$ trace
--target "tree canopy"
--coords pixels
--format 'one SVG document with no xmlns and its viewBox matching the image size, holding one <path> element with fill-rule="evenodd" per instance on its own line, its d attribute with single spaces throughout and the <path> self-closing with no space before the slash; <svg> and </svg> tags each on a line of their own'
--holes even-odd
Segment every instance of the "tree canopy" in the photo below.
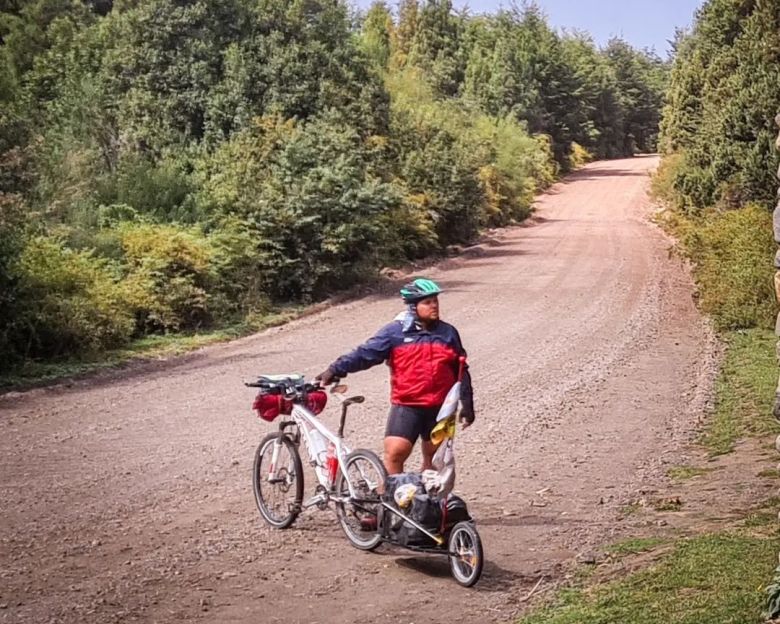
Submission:
<svg viewBox="0 0 780 624">
<path fill-rule="evenodd" d="M 668 95 L 662 123 L 662 146 L 665 152 L 680 154 L 673 182 L 677 200 L 686 208 L 695 211 L 714 204 L 735 207 L 753 201 L 769 206 L 775 197 L 777 183 L 776 176 L 779 160 L 774 147 L 777 131 L 773 120 L 780 107 L 780 2 L 776 0 L 709 0 L 698 10 L 693 31 L 680 35 L 676 43 L 677 53 L 671 75 Z"/>
<path fill-rule="evenodd" d="M 536 6 L 477 16 L 454 11 L 450 0 L 401 0 L 395 8 L 378 1 L 362 15 L 341 0 L 7 0 L 0 4 L 0 331 L 0 367 L 29 358 L 92 353 L 150 333 L 191 330 L 249 319 L 277 303 L 312 300 L 361 280 L 386 264 L 436 253 L 449 245 L 472 242 L 481 228 L 521 221 L 529 212 L 534 193 L 586 157 L 616 157 L 654 149 L 667 66 L 656 55 L 616 40 L 600 50 L 585 33 L 556 33 Z"/>
</svg>

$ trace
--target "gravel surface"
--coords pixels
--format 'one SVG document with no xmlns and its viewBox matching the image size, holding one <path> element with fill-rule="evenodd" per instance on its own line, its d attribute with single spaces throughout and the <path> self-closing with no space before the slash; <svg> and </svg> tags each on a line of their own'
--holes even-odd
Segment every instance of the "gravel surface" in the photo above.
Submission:
<svg viewBox="0 0 780 624">
<path fill-rule="evenodd" d="M 251 467 L 256 444 L 273 426 L 256 419 L 249 408 L 254 394 L 240 383 L 260 373 L 303 372 L 311 376 L 394 317 L 401 307 L 396 297 L 377 294 L 330 308 L 290 324 L 161 365 L 0 398 L 0 622 L 306 622 L 484 622 L 508 620 L 524 608 L 527 593 L 555 585 L 573 562 L 596 559 L 599 547 L 633 530 L 620 511 L 642 493 L 662 486 L 665 469 L 684 458 L 686 444 L 710 397 L 718 347 L 692 301 L 693 286 L 685 266 L 667 253 L 671 243 L 649 220 L 648 171 L 658 163 L 654 156 L 590 164 L 541 196 L 529 224 L 494 233 L 478 246 L 425 272 L 447 289 L 441 300 L 443 317 L 458 327 L 470 356 L 478 421 L 456 439 L 457 490 L 469 503 L 483 539 L 487 559 L 482 581 L 469 591 L 452 581 L 446 561 L 383 547 L 376 553 L 361 553 L 348 545 L 331 512 L 307 511 L 287 532 L 268 529 L 256 511 L 251 489 Z M 380 450 L 389 391 L 386 368 L 381 366 L 349 378 L 350 389 L 369 399 L 352 410 L 346 433 L 352 446 Z M 329 407 L 324 420 L 334 425 L 338 409 Z"/>
</svg>

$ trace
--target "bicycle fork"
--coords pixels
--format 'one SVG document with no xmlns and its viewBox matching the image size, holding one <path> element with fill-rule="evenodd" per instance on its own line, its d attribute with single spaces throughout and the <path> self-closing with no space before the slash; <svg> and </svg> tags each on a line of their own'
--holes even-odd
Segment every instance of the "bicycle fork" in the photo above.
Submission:
<svg viewBox="0 0 780 624">
<path fill-rule="evenodd" d="M 274 441 L 271 460 L 268 473 L 267 480 L 270 483 L 276 483 L 280 481 L 276 474 L 276 467 L 278 462 L 280 450 L 283 445 L 281 439 L 277 439 L 279 440 Z"/>
</svg>

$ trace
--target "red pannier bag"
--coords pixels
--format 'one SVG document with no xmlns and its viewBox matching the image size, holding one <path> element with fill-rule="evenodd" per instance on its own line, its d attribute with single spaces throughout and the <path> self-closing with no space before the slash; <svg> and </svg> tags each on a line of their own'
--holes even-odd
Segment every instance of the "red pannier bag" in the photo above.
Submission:
<svg viewBox="0 0 780 624">
<path fill-rule="evenodd" d="M 256 397 L 252 407 L 261 419 L 271 422 L 281 414 L 289 415 L 292 411 L 293 404 L 291 400 L 284 398 L 281 394 L 259 393 Z M 315 414 L 321 413 L 326 405 L 327 401 L 327 394 L 323 391 L 316 390 L 308 393 L 307 396 L 306 407 Z"/>
<path fill-rule="evenodd" d="M 257 413 L 259 417 L 266 421 L 271 422 L 277 418 L 281 414 L 290 414 L 292 410 L 292 401 L 284 399 L 282 395 L 278 393 L 271 394 L 269 393 L 259 393 L 256 397 L 252 406 Z"/>
<path fill-rule="evenodd" d="M 314 415 L 321 413 L 327 404 L 327 394 L 321 390 L 315 390 L 308 393 L 307 396 L 306 406 Z"/>
</svg>

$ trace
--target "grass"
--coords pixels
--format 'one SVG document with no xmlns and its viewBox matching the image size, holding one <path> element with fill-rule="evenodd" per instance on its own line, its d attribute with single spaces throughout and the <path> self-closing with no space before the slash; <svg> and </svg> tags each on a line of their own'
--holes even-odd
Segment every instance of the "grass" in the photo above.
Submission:
<svg viewBox="0 0 780 624">
<path fill-rule="evenodd" d="M 761 527 L 777 526 L 777 521 L 778 519 L 776 514 L 768 512 L 755 512 L 757 513 L 752 513 L 746 517 L 743 523 L 743 526 L 752 528 Z"/>
<path fill-rule="evenodd" d="M 702 624 L 758 624 L 764 621 L 760 614 L 763 604 L 762 587 L 771 576 L 780 544 L 780 539 L 754 535 L 745 530 L 740 532 L 709 535 L 678 541 L 673 550 L 651 567 L 615 581 L 604 583 L 585 589 L 572 589 L 561 592 L 551 604 L 520 620 L 519 624 Z"/>
<path fill-rule="evenodd" d="M 136 340 L 127 347 L 110 351 L 97 355 L 93 358 L 69 359 L 42 362 L 27 361 L 21 366 L 6 373 L 0 374 L 0 391 L 26 388 L 53 382 L 66 378 L 76 377 L 101 370 L 113 368 L 135 361 L 149 360 L 173 357 L 213 344 L 232 340 L 271 327 L 285 323 L 299 316 L 306 309 L 301 306 L 284 309 L 262 317 L 216 330 L 204 332 L 149 336 Z"/>
<path fill-rule="evenodd" d="M 769 498 L 764 500 L 758 505 L 753 509 L 758 510 L 773 509 L 780 508 L 780 496 L 773 496 Z"/>
<path fill-rule="evenodd" d="M 778 509 L 780 509 L 780 497 L 774 496 L 764 500 L 759 504 L 752 508 L 743 522 L 743 526 L 748 527 L 771 527 L 771 530 L 778 531 L 780 528 L 778 525 Z"/>
<path fill-rule="evenodd" d="M 684 465 L 671 467 L 667 472 L 669 478 L 675 481 L 682 481 L 706 474 L 712 471 L 712 468 L 707 468 Z"/>
<path fill-rule="evenodd" d="M 654 537 L 648 538 L 633 538 L 625 540 L 609 546 L 606 549 L 607 552 L 615 555 L 636 554 L 650 551 L 661 545 L 668 543 L 668 539 Z"/>
<path fill-rule="evenodd" d="M 724 336 L 727 344 L 727 351 L 721 374 L 716 386 L 717 402 L 716 410 L 705 430 L 701 442 L 713 456 L 730 452 L 739 439 L 746 436 L 763 436 L 780 433 L 780 426 L 771 414 L 778 374 L 775 352 L 776 337 L 772 331 L 759 329 L 730 332 Z"/>
<path fill-rule="evenodd" d="M 643 510 L 643 506 L 636 502 L 632 502 L 620 508 L 620 514 L 625 517 L 634 515 L 638 514 Z"/>
</svg>

